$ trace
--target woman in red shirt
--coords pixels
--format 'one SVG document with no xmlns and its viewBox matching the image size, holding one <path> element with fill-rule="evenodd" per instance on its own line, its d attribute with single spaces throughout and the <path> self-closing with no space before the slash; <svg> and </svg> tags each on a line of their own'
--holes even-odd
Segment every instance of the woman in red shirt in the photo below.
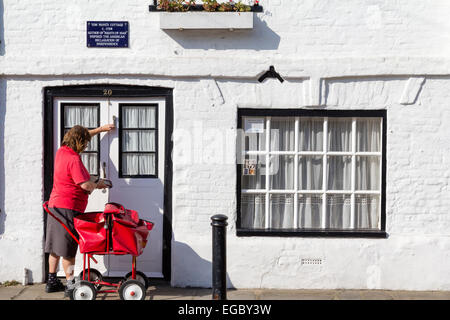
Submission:
<svg viewBox="0 0 450 320">
<path fill-rule="evenodd" d="M 77 215 L 84 213 L 88 200 L 89 194 L 95 189 L 102 189 L 107 187 L 103 180 L 99 180 L 94 182 L 89 173 L 83 164 L 80 155 L 86 148 L 92 136 L 95 136 L 97 133 L 111 131 L 115 125 L 106 125 L 93 130 L 89 130 L 84 127 L 76 125 L 65 134 L 61 147 L 56 152 L 54 169 L 53 186 L 49 201 L 49 210 L 69 227 L 73 234 L 77 234 L 74 228 L 73 218 Z M 46 292 L 54 292 L 66 290 L 66 296 L 74 286 L 73 276 L 75 257 L 78 247 L 77 243 L 57 221 L 49 218 L 47 221 L 45 252 L 49 254 L 49 275 L 46 287 Z M 67 281 L 66 288 L 56 276 L 56 270 L 61 256 L 63 257 L 62 262 Z"/>
</svg>

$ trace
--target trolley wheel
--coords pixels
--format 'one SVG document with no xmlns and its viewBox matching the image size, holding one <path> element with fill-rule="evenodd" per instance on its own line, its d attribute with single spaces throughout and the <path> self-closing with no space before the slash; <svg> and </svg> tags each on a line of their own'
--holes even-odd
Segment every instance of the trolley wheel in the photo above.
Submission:
<svg viewBox="0 0 450 320">
<path fill-rule="evenodd" d="M 75 284 L 75 288 L 71 291 L 70 298 L 72 300 L 94 300 L 96 299 L 97 291 L 94 285 L 88 281 L 82 280 Z"/>
<path fill-rule="evenodd" d="M 88 269 L 84 269 L 86 270 L 86 280 L 90 281 L 88 282 L 102 281 L 103 279 L 102 275 L 99 270 L 93 269 L 91 268 L 89 272 L 89 279 L 87 279 L 88 277 Z M 94 284 L 96 290 L 100 290 L 101 286 L 100 284 Z M 79 279 L 82 280 L 83 278 L 83 271 L 81 271 L 79 275 Z"/>
<path fill-rule="evenodd" d="M 145 287 L 140 281 L 130 279 L 132 280 L 127 280 L 120 285 L 119 290 L 119 296 L 121 300 L 144 300 L 146 295 L 146 291 Z"/>
<path fill-rule="evenodd" d="M 136 280 L 140 281 L 145 287 L 146 290 L 149 286 L 149 282 L 148 278 L 144 273 L 140 271 L 136 271 Z M 132 280 L 132 272 L 130 272 L 125 276 L 125 280 Z"/>
</svg>

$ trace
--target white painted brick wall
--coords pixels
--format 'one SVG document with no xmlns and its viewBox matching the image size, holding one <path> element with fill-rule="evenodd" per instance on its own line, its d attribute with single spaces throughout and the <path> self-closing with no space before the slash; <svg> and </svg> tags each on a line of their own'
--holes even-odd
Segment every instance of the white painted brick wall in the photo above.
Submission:
<svg viewBox="0 0 450 320">
<path fill-rule="evenodd" d="M 450 282 L 445 271 L 449 266 L 449 241 L 450 219 L 447 212 L 449 205 L 446 194 L 449 182 L 448 158 L 450 130 L 446 107 L 448 79 L 427 79 L 418 100 L 413 106 L 402 106 L 398 102 L 408 78 L 376 78 L 372 79 L 356 78 L 338 82 L 334 79 L 326 83 L 330 89 L 327 97 L 335 102 L 328 109 L 387 109 L 388 128 L 387 173 L 387 225 L 388 239 L 322 239 L 300 238 L 236 238 L 234 234 L 235 211 L 235 167 L 220 166 L 223 175 L 229 175 L 229 179 L 219 179 L 230 188 L 228 193 L 216 197 L 215 203 L 205 212 L 202 200 L 208 196 L 207 192 L 200 193 L 199 186 L 205 191 L 208 184 L 212 189 L 210 169 L 216 172 L 217 168 L 206 166 L 179 169 L 189 171 L 188 186 L 174 196 L 174 210 L 188 199 L 194 199 L 188 204 L 189 216 L 176 222 L 174 229 L 176 245 L 191 247 L 186 251 L 199 264 L 191 265 L 182 262 L 186 258 L 174 249 L 174 283 L 178 285 L 197 285 L 206 286 L 210 283 L 209 272 L 211 258 L 210 231 L 205 234 L 211 214 L 231 212 L 228 240 L 228 273 L 230 286 L 244 287 L 299 288 L 370 288 L 375 289 L 448 290 Z M 299 262 L 303 258 L 322 258 L 324 263 L 320 266 L 302 266 Z M 257 101 L 258 97 L 249 90 L 248 101 Z M 194 273 L 200 265 L 204 267 L 204 272 Z M 419 280 L 421 273 L 429 275 L 425 279 Z M 229 101 L 228 95 L 224 94 L 225 101 Z M 440 274 L 440 280 L 433 275 Z"/>
<path fill-rule="evenodd" d="M 228 276 L 230 286 L 261 288 L 363 288 L 417 290 L 450 290 L 450 220 L 449 216 L 450 142 L 449 85 L 450 81 L 448 1 L 375 0 L 369 1 L 307 0 L 303 1 L 263 0 L 264 12 L 257 14 L 254 31 L 177 31 L 163 32 L 158 27 L 158 14 L 147 12 L 151 1 L 131 0 L 66 1 L 46 0 L 4 0 L 0 24 L 2 43 L 0 49 L 0 159 L 0 281 L 22 278 L 23 267 L 30 268 L 35 282 L 43 281 L 43 221 L 41 205 L 43 200 L 42 88 L 46 86 L 97 83 L 116 83 L 174 87 L 175 126 L 174 140 L 172 281 L 175 286 L 211 286 L 211 237 L 210 216 L 219 213 L 229 215 L 228 240 Z M 291 108 L 322 105 L 329 109 L 387 109 L 388 128 L 387 145 L 387 239 L 239 238 L 235 236 L 236 205 L 235 136 L 238 107 Z M 124 20 L 130 22 L 130 49 L 86 49 L 86 20 Z M 286 80 L 282 85 L 273 80 L 259 85 L 254 79 L 273 64 Z M 410 76 L 423 76 L 427 79 L 419 85 L 419 91 L 404 92 Z M 301 265 L 301 259 L 322 258 L 322 265 Z M 221 136 L 201 135 L 207 130 L 223 132 Z"/>
</svg>

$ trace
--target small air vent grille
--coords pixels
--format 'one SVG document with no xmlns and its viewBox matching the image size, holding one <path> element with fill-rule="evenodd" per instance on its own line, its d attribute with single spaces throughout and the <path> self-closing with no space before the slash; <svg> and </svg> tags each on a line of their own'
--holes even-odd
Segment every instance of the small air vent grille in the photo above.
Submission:
<svg viewBox="0 0 450 320">
<path fill-rule="evenodd" d="M 318 258 L 314 259 L 308 258 L 304 258 L 306 259 L 301 259 L 301 264 L 304 265 L 322 265 L 322 259 Z"/>
</svg>

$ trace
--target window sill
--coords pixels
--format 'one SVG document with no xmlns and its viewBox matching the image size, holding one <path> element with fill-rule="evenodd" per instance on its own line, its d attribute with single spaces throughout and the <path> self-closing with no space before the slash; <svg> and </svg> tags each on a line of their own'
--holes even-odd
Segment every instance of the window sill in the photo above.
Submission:
<svg viewBox="0 0 450 320">
<path fill-rule="evenodd" d="M 156 175 L 125 175 L 119 174 L 119 178 L 122 179 L 156 179 L 159 177 Z"/>
<path fill-rule="evenodd" d="M 328 230 L 310 230 L 288 229 L 281 230 L 279 229 L 261 229 L 257 230 L 251 229 L 237 229 L 236 234 L 239 237 L 308 237 L 333 238 L 331 237 L 340 238 L 388 238 L 388 234 L 384 231 L 361 230 L 355 231 L 348 230 L 344 231 Z"/>
<path fill-rule="evenodd" d="M 207 30 L 226 29 L 233 30 L 246 29 L 248 30 L 253 29 L 254 21 L 254 12 L 208 12 L 202 11 L 204 12 L 160 12 L 160 29 L 167 30 Z"/>
</svg>

